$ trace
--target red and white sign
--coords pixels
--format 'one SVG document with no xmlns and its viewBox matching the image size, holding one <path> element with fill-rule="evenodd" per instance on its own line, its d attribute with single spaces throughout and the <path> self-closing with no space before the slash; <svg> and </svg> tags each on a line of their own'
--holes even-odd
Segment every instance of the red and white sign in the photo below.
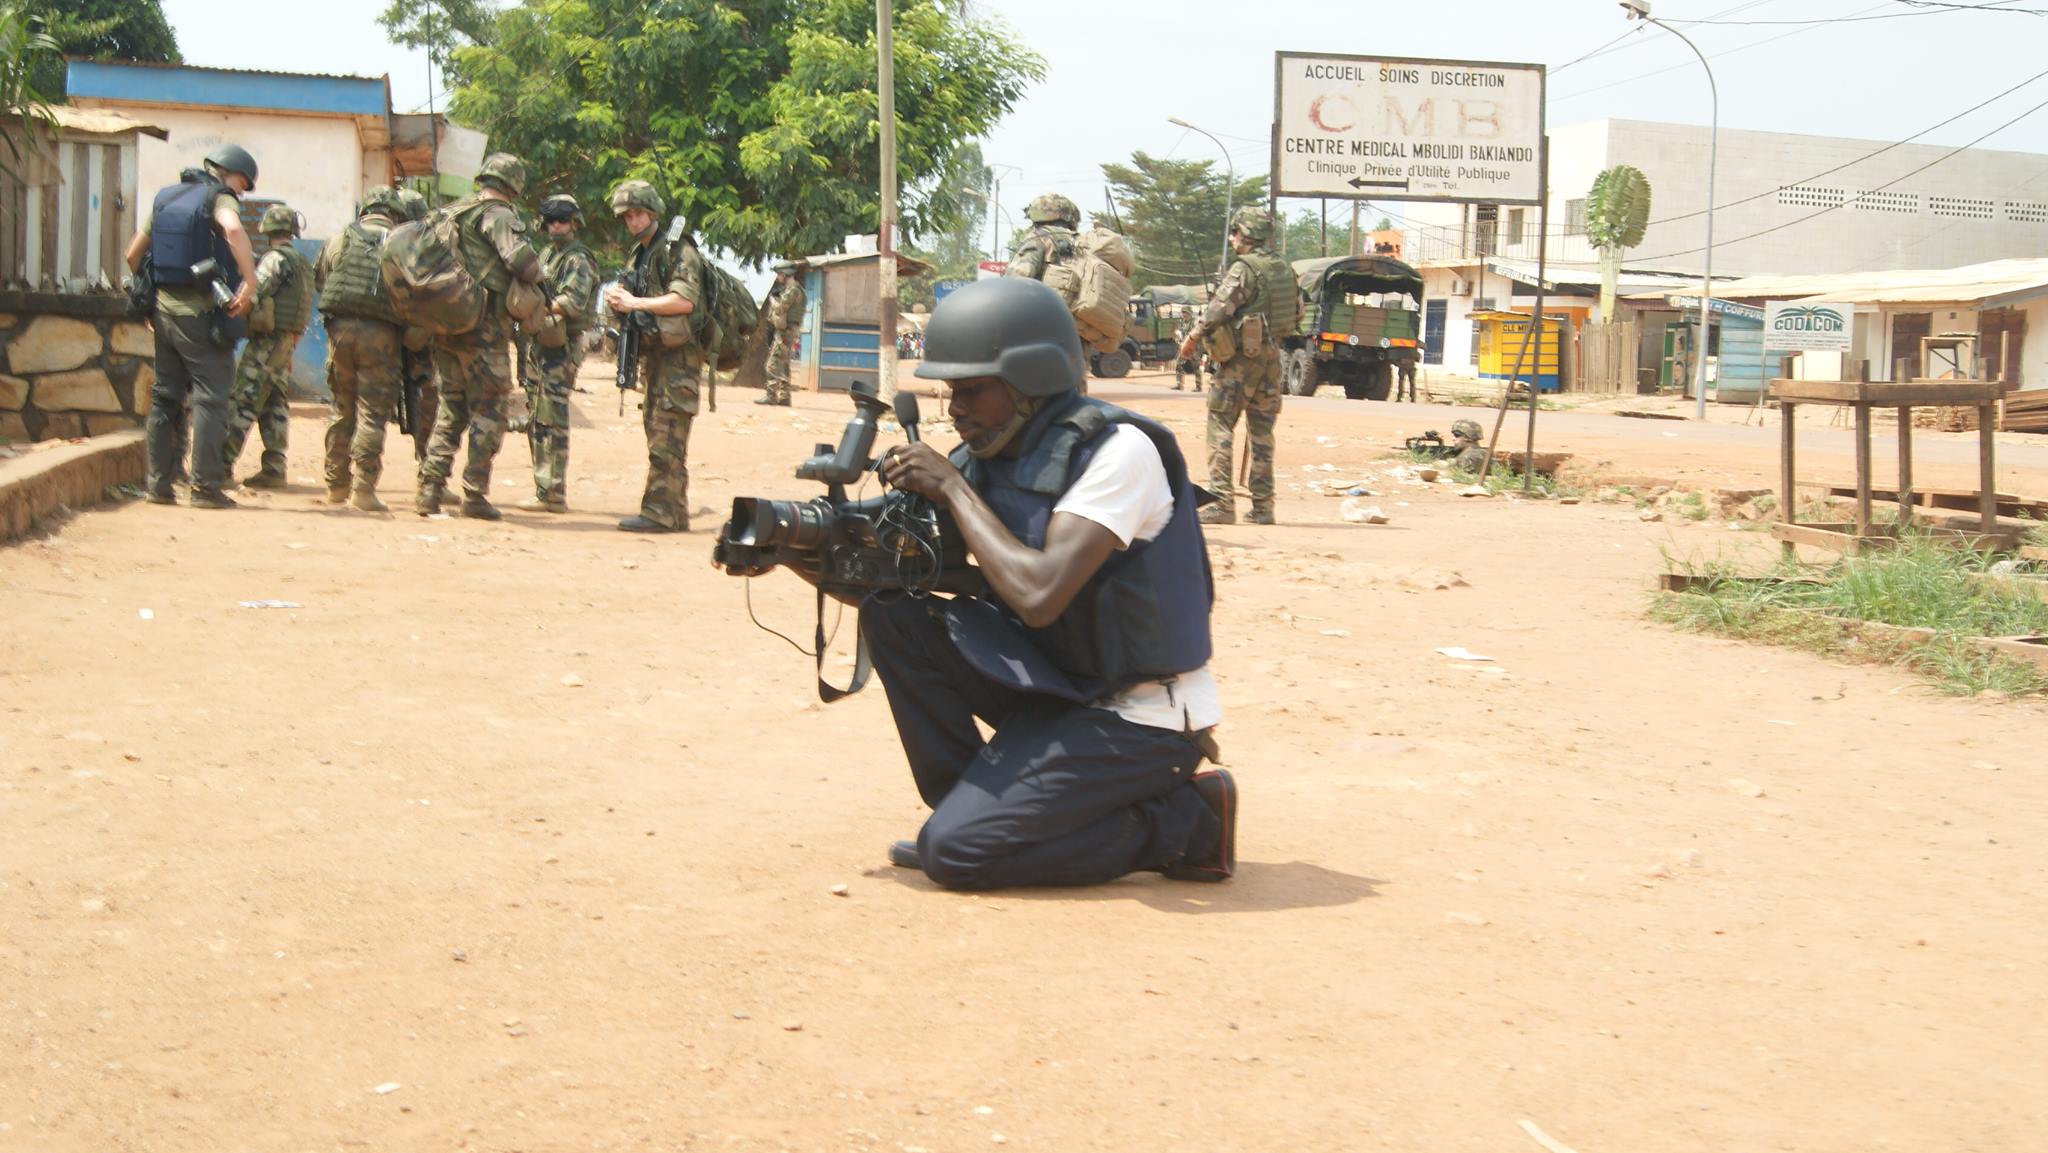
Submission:
<svg viewBox="0 0 2048 1153">
<path fill-rule="evenodd" d="M 999 278 L 1003 276 L 1007 267 L 1007 261 L 998 261 L 984 260 L 977 263 L 977 280 Z"/>
</svg>

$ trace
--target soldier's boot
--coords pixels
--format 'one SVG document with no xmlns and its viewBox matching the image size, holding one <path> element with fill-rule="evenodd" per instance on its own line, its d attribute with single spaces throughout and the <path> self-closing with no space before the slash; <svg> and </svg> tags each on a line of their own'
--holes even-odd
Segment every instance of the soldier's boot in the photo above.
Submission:
<svg viewBox="0 0 2048 1153">
<path fill-rule="evenodd" d="M 422 480 L 419 485 L 415 500 L 415 512 L 422 517 L 432 516 L 439 513 L 446 494 L 445 486 L 442 482 L 434 480 Z"/>
<path fill-rule="evenodd" d="M 353 508 L 363 511 L 375 513 L 389 512 L 388 506 L 377 497 L 373 486 L 358 479 L 354 486 L 349 502 Z"/>
<path fill-rule="evenodd" d="M 507 428 L 509 432 L 527 432 L 531 425 L 531 418 L 523 413 L 510 418 Z"/>
<path fill-rule="evenodd" d="M 189 503 L 192 508 L 215 509 L 231 509 L 239 507 L 238 503 L 219 489 L 206 489 L 194 487 L 189 495 Z"/>
<path fill-rule="evenodd" d="M 1276 523 L 1273 506 L 1270 502 L 1263 504 L 1254 502 L 1247 522 L 1254 525 L 1272 525 Z"/>
<path fill-rule="evenodd" d="M 338 505 L 348 503 L 351 493 L 351 485 L 348 481 L 337 484 L 333 483 L 328 484 L 325 497 L 327 503 Z"/>
<path fill-rule="evenodd" d="M 252 489 L 278 489 L 286 487 L 288 482 L 284 473 L 264 469 L 239 481 L 242 487 Z"/>
<path fill-rule="evenodd" d="M 544 512 L 560 514 L 569 512 L 565 500 L 551 500 L 541 495 L 536 495 L 520 502 L 517 507 L 522 511 L 535 512 Z"/>
<path fill-rule="evenodd" d="M 480 496 L 465 496 L 459 510 L 462 517 L 491 521 L 502 520 L 502 513 L 486 499 Z"/>
<path fill-rule="evenodd" d="M 1202 508 L 1198 513 L 1198 520 L 1204 524 L 1226 525 L 1237 523 L 1233 504 L 1219 502 Z"/>
</svg>

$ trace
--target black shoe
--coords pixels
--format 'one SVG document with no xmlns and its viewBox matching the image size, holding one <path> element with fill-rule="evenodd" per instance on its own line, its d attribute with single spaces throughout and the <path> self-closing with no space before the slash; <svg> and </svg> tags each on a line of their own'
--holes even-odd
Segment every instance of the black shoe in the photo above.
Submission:
<svg viewBox="0 0 2048 1153">
<path fill-rule="evenodd" d="M 687 532 L 688 528 L 686 520 L 679 528 L 663 525 L 642 515 L 634 515 L 620 521 L 617 527 L 624 532 L 660 534 L 666 533 Z"/>
<path fill-rule="evenodd" d="M 1237 810 L 1237 792 L 1233 777 L 1227 770 L 1218 769 L 1196 773 L 1190 783 L 1214 815 L 1218 825 L 1212 845 L 1186 853 L 1180 860 L 1162 870 L 1168 878 L 1187 881 L 1218 882 L 1231 878 L 1235 869 L 1234 835 Z"/>
<path fill-rule="evenodd" d="M 887 853 L 889 863 L 896 867 L 908 869 L 922 869 L 921 858 L 917 844 L 914 840 L 899 840 L 891 843 Z"/>
<path fill-rule="evenodd" d="M 189 502 L 192 508 L 217 509 L 232 509 L 240 506 L 237 502 L 218 489 L 208 490 L 195 488 L 190 495 Z"/>
<path fill-rule="evenodd" d="M 463 517 L 491 521 L 498 521 L 502 519 L 502 513 L 488 501 L 481 498 L 465 498 L 460 507 L 460 513 Z"/>
<path fill-rule="evenodd" d="M 265 471 L 260 471 L 240 481 L 241 487 L 252 489 L 281 489 L 287 487 L 287 479 L 284 474 Z"/>
<path fill-rule="evenodd" d="M 174 506 L 177 502 L 176 494 L 171 490 L 166 488 L 148 491 L 145 495 L 145 499 L 150 503 L 160 505 Z"/>
</svg>

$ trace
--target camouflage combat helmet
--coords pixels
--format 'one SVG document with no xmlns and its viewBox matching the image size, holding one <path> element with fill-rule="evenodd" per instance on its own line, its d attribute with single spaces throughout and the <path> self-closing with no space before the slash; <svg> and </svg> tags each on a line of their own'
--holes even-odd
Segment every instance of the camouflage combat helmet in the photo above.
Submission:
<svg viewBox="0 0 2048 1153">
<path fill-rule="evenodd" d="M 398 207 L 406 220 L 420 220 L 428 213 L 428 203 L 425 196 L 409 187 L 397 190 Z"/>
<path fill-rule="evenodd" d="M 1034 198 L 1027 207 L 1026 216 L 1032 223 L 1059 223 L 1071 228 L 1078 228 L 1080 217 L 1080 209 L 1071 199 L 1057 193 L 1045 193 Z"/>
<path fill-rule="evenodd" d="M 527 177 L 527 170 L 524 162 L 510 153 L 495 153 L 485 158 L 475 179 L 478 184 L 494 184 L 514 199 L 523 195 Z"/>
<path fill-rule="evenodd" d="M 1272 218 L 1265 208 L 1247 205 L 1236 210 L 1231 219 L 1231 229 L 1242 234 L 1256 244 L 1262 244 L 1270 240 L 1272 229 Z"/>
<path fill-rule="evenodd" d="M 373 189 L 364 195 L 359 207 L 358 216 L 380 214 L 396 220 L 409 218 L 404 208 L 401 193 L 394 189 L 382 187 Z"/>
<path fill-rule="evenodd" d="M 640 208 L 658 217 L 665 213 L 665 202 L 652 185 L 643 180 L 628 180 L 619 184 L 613 191 L 611 205 L 615 216 L 630 208 Z"/>
<path fill-rule="evenodd" d="M 1481 439 L 1482 433 L 1480 425 L 1476 421 L 1469 419 L 1461 419 L 1454 422 L 1451 427 L 1452 437 L 1456 440 L 1464 440 L 1476 443 Z"/>
<path fill-rule="evenodd" d="M 284 204 L 278 203 L 270 206 L 264 211 L 259 224 L 259 232 L 266 235 L 281 233 L 296 235 L 300 232 L 300 222 L 296 212 Z"/>
<path fill-rule="evenodd" d="M 557 221 L 580 222 L 582 216 L 580 206 L 573 196 L 566 194 L 555 194 L 544 199 L 539 206 L 538 214 L 543 221 L 553 222 Z"/>
</svg>

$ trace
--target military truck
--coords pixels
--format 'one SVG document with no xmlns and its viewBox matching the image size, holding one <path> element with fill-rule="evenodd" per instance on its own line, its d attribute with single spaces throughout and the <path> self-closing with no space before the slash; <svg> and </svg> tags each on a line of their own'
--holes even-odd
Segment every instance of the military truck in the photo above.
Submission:
<svg viewBox="0 0 2048 1153">
<path fill-rule="evenodd" d="M 1299 332 L 1282 338 L 1283 382 L 1288 395 L 1312 395 L 1321 383 L 1338 383 L 1350 399 L 1386 400 L 1399 366 L 1419 362 L 1423 279 L 1416 269 L 1392 257 L 1371 255 L 1315 258 L 1292 262 L 1305 303 Z"/>
<path fill-rule="evenodd" d="M 1172 335 L 1175 325 L 1196 307 L 1194 294 L 1203 291 L 1197 286 L 1154 286 L 1128 298 L 1129 324 L 1123 344 L 1108 353 L 1090 353 L 1090 366 L 1093 376 L 1112 379 L 1125 376 L 1135 364 L 1151 368 L 1171 365 L 1178 349 Z"/>
</svg>

